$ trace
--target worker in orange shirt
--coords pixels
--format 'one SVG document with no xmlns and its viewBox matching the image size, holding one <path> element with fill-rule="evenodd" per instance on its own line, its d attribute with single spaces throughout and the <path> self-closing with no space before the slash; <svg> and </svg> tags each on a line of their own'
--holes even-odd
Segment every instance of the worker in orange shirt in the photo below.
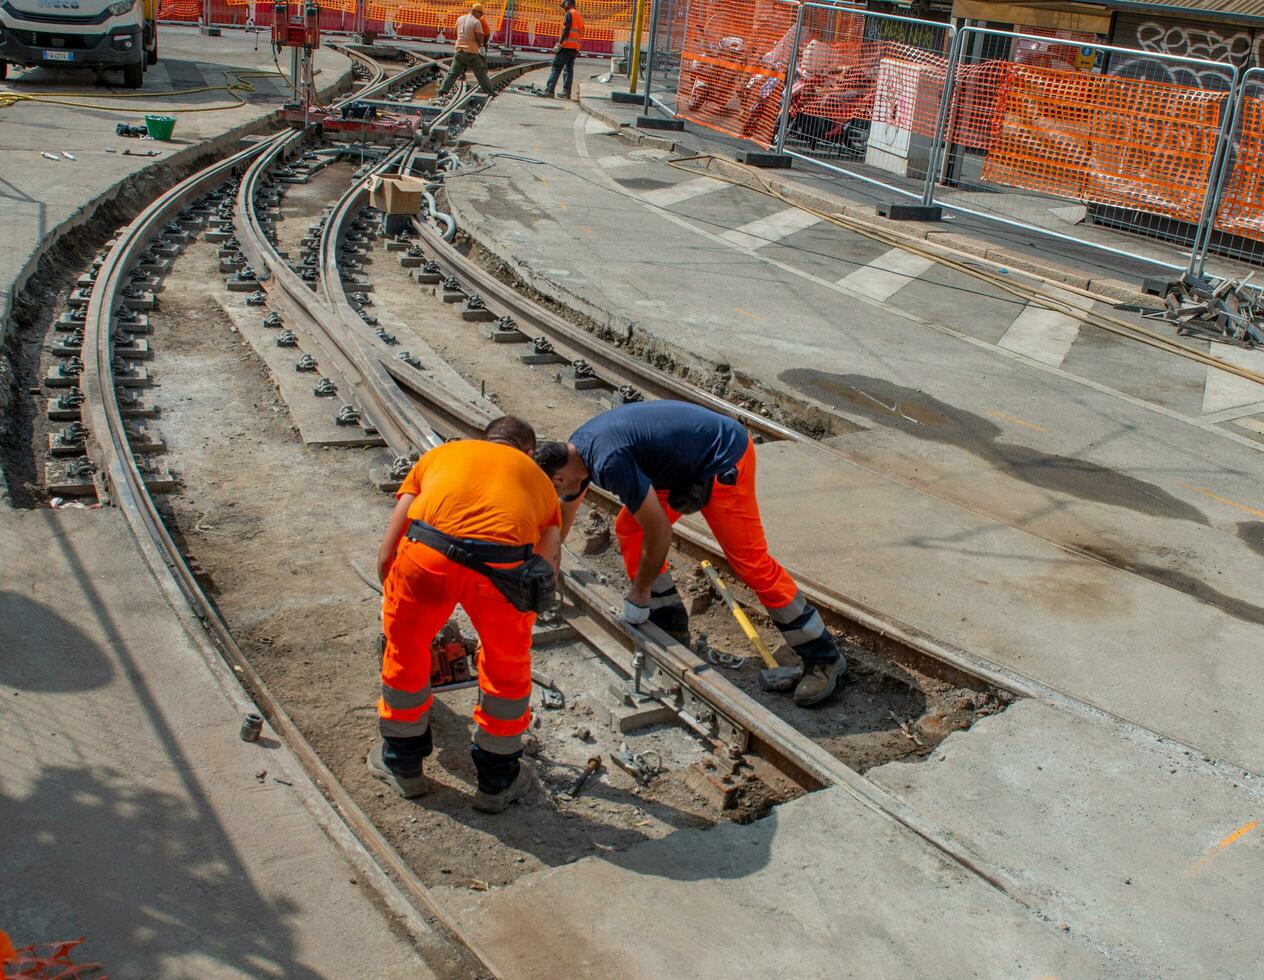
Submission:
<svg viewBox="0 0 1264 980">
<path fill-rule="evenodd" d="M 793 693 L 796 704 L 807 707 L 829 698 L 848 665 L 816 609 L 799 590 L 791 575 L 769 554 L 756 497 L 756 455 L 753 441 L 740 423 L 708 409 L 683 402 L 660 400 L 621 405 L 598 415 L 577 429 L 567 442 L 544 442 L 534 456 L 562 497 L 562 539 L 566 537 L 590 482 L 618 497 L 623 505 L 615 520 L 615 531 L 631 584 L 624 601 L 624 619 L 634 626 L 650 621 L 678 639 L 688 642 L 688 615 L 666 562 L 672 539 L 672 526 L 682 514 L 701 512 L 734 573 L 755 593 L 784 639 L 803 662 L 804 672 Z"/>
<path fill-rule="evenodd" d="M 451 67 L 437 92 L 440 97 L 446 94 L 459 79 L 464 79 L 466 71 L 473 71 L 481 90 L 489 96 L 495 96 L 495 91 L 487 72 L 487 63 L 483 51 L 490 33 L 484 17 L 484 11 L 481 3 L 473 3 L 470 12 L 457 18 L 455 48 Z"/>
<path fill-rule="evenodd" d="M 562 0 L 561 4 L 564 14 L 562 31 L 557 45 L 554 50 L 554 57 L 545 90 L 546 97 L 553 97 L 559 76 L 562 76 L 562 97 L 570 100 L 573 84 L 574 66 L 575 60 L 581 48 L 584 34 L 584 20 L 577 8 L 575 0 Z"/>
<path fill-rule="evenodd" d="M 530 649 L 535 616 L 553 597 L 560 554 L 560 507 L 554 487 L 532 460 L 536 438 L 530 424 L 508 415 L 489 423 L 483 439 L 450 442 L 425 453 L 403 482 L 379 551 L 378 572 L 383 584 L 383 629 L 385 640 L 378 711 L 382 742 L 368 754 L 369 771 L 407 799 L 428 791 L 421 763 L 433 751 L 429 723 L 432 640 L 460 603 L 481 640 L 477 661 L 479 692 L 471 752 L 477 774 L 476 809 L 494 814 L 528 793 L 535 779 L 522 757 L 522 737 L 530 721 L 531 668 Z"/>
</svg>

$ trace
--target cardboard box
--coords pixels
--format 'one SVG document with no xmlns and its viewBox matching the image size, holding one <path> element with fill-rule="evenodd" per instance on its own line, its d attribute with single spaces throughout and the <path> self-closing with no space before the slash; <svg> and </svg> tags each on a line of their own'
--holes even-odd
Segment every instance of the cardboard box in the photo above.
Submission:
<svg viewBox="0 0 1264 980">
<path fill-rule="evenodd" d="M 395 215 L 415 215 L 420 212 L 423 200 L 422 195 L 427 182 L 418 178 L 406 176 L 392 177 L 382 177 L 376 176 L 371 178 L 369 183 L 370 205 L 385 213 Z"/>
</svg>

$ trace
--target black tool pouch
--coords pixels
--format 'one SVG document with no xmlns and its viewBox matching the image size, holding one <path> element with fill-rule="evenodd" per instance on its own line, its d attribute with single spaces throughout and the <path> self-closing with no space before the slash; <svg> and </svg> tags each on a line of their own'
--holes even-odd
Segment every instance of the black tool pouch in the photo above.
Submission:
<svg viewBox="0 0 1264 980">
<path fill-rule="evenodd" d="M 691 514 L 696 513 L 703 509 L 710 500 L 713 482 L 712 477 L 705 480 L 670 490 L 668 495 L 667 502 L 670 507 L 681 514 Z"/>
<path fill-rule="evenodd" d="M 413 521 L 405 533 L 409 539 L 425 544 L 457 563 L 474 570 L 485 576 L 518 611 L 541 613 L 550 606 L 557 587 L 556 578 L 551 564 L 525 546 L 498 545 L 451 537 L 420 521 Z M 508 568 L 495 567 L 472 552 L 477 549 L 489 560 L 498 563 L 520 562 Z"/>
<path fill-rule="evenodd" d="M 463 562 L 486 576 L 503 596 L 517 609 L 522 612 L 543 613 L 551 604 L 553 595 L 557 587 L 556 578 L 551 564 L 539 555 L 533 555 L 518 566 L 506 569 L 496 568 L 477 561 Z"/>
</svg>

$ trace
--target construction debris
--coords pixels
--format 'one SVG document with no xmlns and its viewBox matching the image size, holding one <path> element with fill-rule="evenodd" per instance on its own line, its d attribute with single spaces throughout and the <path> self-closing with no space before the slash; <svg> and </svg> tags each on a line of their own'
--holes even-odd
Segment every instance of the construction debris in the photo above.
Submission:
<svg viewBox="0 0 1264 980">
<path fill-rule="evenodd" d="M 1161 319 L 1178 325 L 1178 334 L 1229 342 L 1252 348 L 1264 342 L 1264 290 L 1249 285 L 1253 272 L 1241 279 L 1221 279 L 1187 274 L 1169 284 L 1165 297 L 1166 310 L 1146 315 L 1150 319 Z"/>
</svg>

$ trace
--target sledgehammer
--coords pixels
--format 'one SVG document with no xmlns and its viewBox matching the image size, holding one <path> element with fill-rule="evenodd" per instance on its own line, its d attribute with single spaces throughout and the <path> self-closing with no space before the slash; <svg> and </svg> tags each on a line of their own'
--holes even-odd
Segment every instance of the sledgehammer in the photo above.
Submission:
<svg viewBox="0 0 1264 980">
<path fill-rule="evenodd" d="M 720 578 L 709 561 L 704 560 L 699 564 L 702 570 L 766 665 L 759 673 L 759 685 L 762 690 L 773 692 L 787 691 L 793 688 L 803 676 L 803 668 L 799 666 L 788 667 L 779 665 L 730 591 Z"/>
</svg>

